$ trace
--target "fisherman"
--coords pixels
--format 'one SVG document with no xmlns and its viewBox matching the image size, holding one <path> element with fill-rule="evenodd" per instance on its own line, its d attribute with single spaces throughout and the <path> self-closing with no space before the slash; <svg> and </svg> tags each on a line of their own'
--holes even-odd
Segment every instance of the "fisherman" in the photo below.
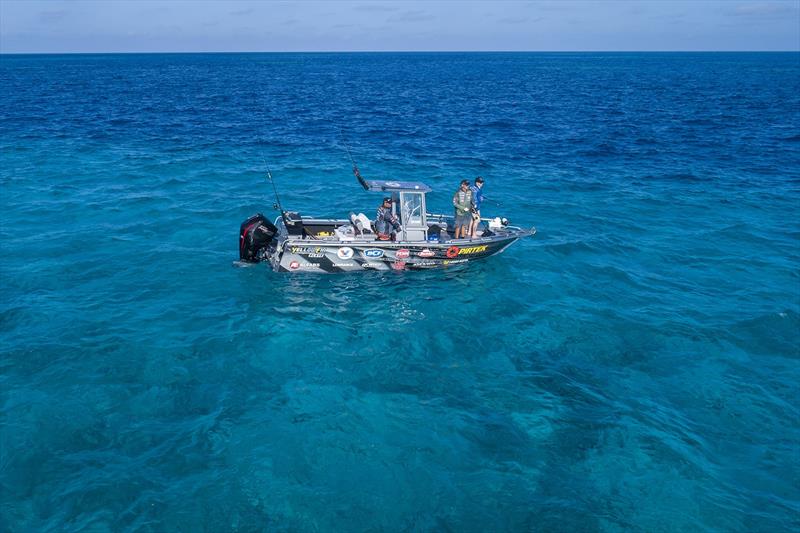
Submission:
<svg viewBox="0 0 800 533">
<path fill-rule="evenodd" d="M 483 198 L 483 191 L 482 191 L 484 180 L 481 176 L 475 177 L 474 184 L 470 188 L 472 192 L 473 200 L 472 218 L 470 232 L 472 238 L 476 237 L 477 229 L 480 223 L 481 214 L 480 211 Z"/>
<path fill-rule="evenodd" d="M 472 192 L 469 186 L 469 181 L 465 179 L 461 181 L 460 186 L 453 197 L 453 205 L 455 209 L 455 239 L 466 238 L 470 232 L 472 222 L 472 218 L 471 214 L 473 206 L 473 197 Z"/>
<path fill-rule="evenodd" d="M 384 197 L 382 205 L 377 210 L 377 216 L 375 224 L 379 240 L 392 240 L 392 230 L 396 231 L 400 231 L 400 225 L 396 216 L 392 211 L 392 197 Z"/>
</svg>

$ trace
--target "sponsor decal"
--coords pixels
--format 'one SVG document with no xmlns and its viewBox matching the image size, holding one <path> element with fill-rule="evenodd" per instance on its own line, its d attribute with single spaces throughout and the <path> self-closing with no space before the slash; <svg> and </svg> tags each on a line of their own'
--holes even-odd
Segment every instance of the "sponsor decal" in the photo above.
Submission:
<svg viewBox="0 0 800 533">
<path fill-rule="evenodd" d="M 445 265 L 455 264 L 468 262 L 468 259 L 459 259 L 457 260 L 446 260 L 442 263 Z"/>
<path fill-rule="evenodd" d="M 349 263 L 333 263 L 332 266 L 335 267 L 339 268 L 346 267 L 355 267 L 358 265 L 355 263 L 351 262 Z"/>
<path fill-rule="evenodd" d="M 394 261 L 396 262 L 392 263 L 392 267 L 396 270 L 403 270 L 405 269 L 406 263 L 402 261 Z"/>
<path fill-rule="evenodd" d="M 315 268 L 320 266 L 319 263 L 303 262 L 301 263 L 297 261 L 292 261 L 289 266 L 290 269 L 293 270 L 309 268 Z"/>
<path fill-rule="evenodd" d="M 404 259 L 409 257 L 410 253 L 408 249 L 398 249 L 395 254 L 396 259 Z"/>
<path fill-rule="evenodd" d="M 349 247 L 342 247 L 337 250 L 337 255 L 340 259 L 347 260 L 352 258 L 354 253 L 353 249 Z"/>
<path fill-rule="evenodd" d="M 380 269 L 384 266 L 381 263 L 367 262 L 361 265 L 364 268 Z"/>
<path fill-rule="evenodd" d="M 384 183 L 386 184 L 385 185 L 389 187 L 400 187 L 400 183 L 392 181 L 388 181 Z"/>
<path fill-rule="evenodd" d="M 384 251 L 380 249 L 368 249 L 363 251 L 363 255 L 367 258 L 378 258 L 383 257 L 384 253 Z"/>
<path fill-rule="evenodd" d="M 447 258 L 454 258 L 458 256 L 475 254 L 484 252 L 488 249 L 488 245 L 480 245 L 476 246 L 472 246 L 460 248 L 457 246 L 451 246 L 447 249 L 446 254 Z"/>
<path fill-rule="evenodd" d="M 323 248 L 319 247 L 298 247 L 294 246 L 290 248 L 290 252 L 294 254 L 304 255 L 313 258 L 320 258 L 324 257 L 324 252 Z"/>
<path fill-rule="evenodd" d="M 481 245 L 477 246 L 474 246 L 461 248 L 456 255 L 468 255 L 472 254 L 481 253 L 487 250 L 488 245 Z"/>
<path fill-rule="evenodd" d="M 437 254 L 432 250 L 428 249 L 424 249 L 416 254 L 420 257 L 425 258 L 430 258 L 435 256 Z"/>
<path fill-rule="evenodd" d="M 434 261 L 419 261 L 415 263 L 414 262 L 414 266 L 423 267 L 428 267 L 437 265 L 438 264 Z"/>
</svg>

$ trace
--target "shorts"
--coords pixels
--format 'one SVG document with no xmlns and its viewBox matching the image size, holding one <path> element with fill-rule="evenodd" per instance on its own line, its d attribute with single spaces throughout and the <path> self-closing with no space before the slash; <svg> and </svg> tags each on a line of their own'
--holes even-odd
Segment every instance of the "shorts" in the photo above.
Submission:
<svg viewBox="0 0 800 533">
<path fill-rule="evenodd" d="M 473 221 L 471 213 L 467 213 L 462 215 L 456 215 L 455 220 L 455 226 L 456 228 L 460 227 L 465 226 L 469 227 Z"/>
</svg>

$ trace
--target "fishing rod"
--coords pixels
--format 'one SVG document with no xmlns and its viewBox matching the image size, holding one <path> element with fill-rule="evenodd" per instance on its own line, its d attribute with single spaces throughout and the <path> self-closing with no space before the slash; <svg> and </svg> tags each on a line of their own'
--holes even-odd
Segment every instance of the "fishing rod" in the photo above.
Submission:
<svg viewBox="0 0 800 533">
<path fill-rule="evenodd" d="M 281 214 L 281 216 L 285 223 L 287 223 L 285 212 L 282 207 L 277 189 L 275 185 L 274 180 L 269 167 L 262 152 L 262 160 L 264 163 L 267 173 L 268 180 L 272 186 L 276 201 L 276 205 Z"/>
<path fill-rule="evenodd" d="M 340 135 L 348 155 L 353 166 L 353 172 L 355 176 L 364 189 L 368 189 L 368 186 L 365 180 L 362 176 L 359 170 L 356 162 L 352 154 L 349 146 L 344 135 L 343 129 L 340 128 Z"/>
<path fill-rule="evenodd" d="M 488 198 L 484 196 L 481 200 L 489 202 L 500 208 L 503 208 L 503 205 L 501 203 L 494 200 Z"/>
</svg>

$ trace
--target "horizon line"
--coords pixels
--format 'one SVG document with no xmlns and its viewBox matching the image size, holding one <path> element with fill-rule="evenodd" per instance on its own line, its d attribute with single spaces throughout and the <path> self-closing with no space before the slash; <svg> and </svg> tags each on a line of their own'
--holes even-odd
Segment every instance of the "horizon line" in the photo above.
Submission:
<svg viewBox="0 0 800 533">
<path fill-rule="evenodd" d="M 169 54 L 180 55 L 203 54 L 365 54 L 404 53 L 408 54 L 423 53 L 429 54 L 434 53 L 555 53 L 800 53 L 800 49 L 756 50 L 749 49 L 723 50 L 586 50 L 457 50 L 452 50 L 297 50 L 230 51 L 207 50 L 203 51 L 77 51 L 64 52 L 60 51 L 30 52 L 6 52 L 0 51 L 0 56 L 45 55 L 130 55 L 135 54 L 146 55 Z"/>
</svg>

